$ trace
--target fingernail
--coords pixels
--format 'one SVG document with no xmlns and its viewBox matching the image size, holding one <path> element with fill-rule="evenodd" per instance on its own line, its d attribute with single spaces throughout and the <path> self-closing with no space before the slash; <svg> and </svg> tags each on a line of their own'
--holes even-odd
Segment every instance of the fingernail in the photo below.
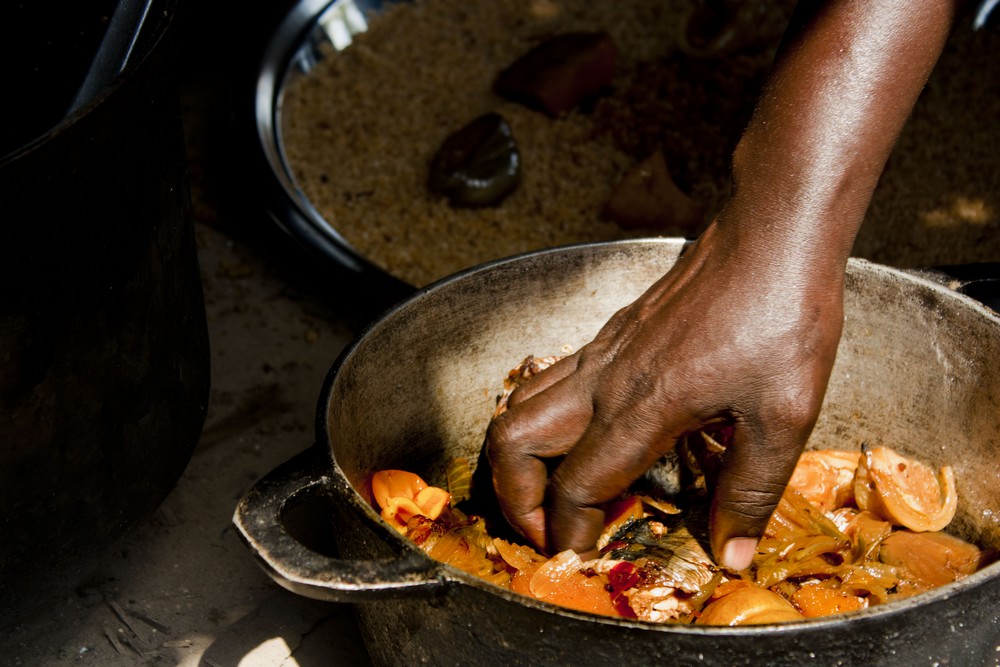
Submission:
<svg viewBox="0 0 1000 667">
<path fill-rule="evenodd" d="M 730 569 L 739 571 L 749 567 L 756 552 L 757 540 L 753 538 L 745 537 L 733 538 L 726 542 L 723 550 L 722 559 L 722 565 Z"/>
</svg>

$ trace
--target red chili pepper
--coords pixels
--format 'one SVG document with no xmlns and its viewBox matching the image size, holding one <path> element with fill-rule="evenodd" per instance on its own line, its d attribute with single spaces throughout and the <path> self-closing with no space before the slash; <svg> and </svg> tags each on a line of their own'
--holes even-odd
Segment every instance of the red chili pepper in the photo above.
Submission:
<svg viewBox="0 0 1000 667">
<path fill-rule="evenodd" d="M 633 563 L 623 562 L 614 566 L 608 573 L 608 581 L 615 591 L 620 592 L 629 589 L 638 583 L 640 578 Z"/>
</svg>

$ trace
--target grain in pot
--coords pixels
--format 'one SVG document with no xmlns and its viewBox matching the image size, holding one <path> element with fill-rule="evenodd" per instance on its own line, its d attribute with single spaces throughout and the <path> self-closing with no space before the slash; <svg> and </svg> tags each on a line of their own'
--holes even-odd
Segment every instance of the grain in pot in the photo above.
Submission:
<svg viewBox="0 0 1000 667">
<path fill-rule="evenodd" d="M 341 52 L 330 49 L 308 75 L 292 80 L 284 91 L 281 115 L 283 148 L 295 182 L 326 222 L 365 259 L 416 287 L 489 260 L 564 244 L 656 235 L 695 238 L 730 191 L 729 166 L 732 149 L 746 125 L 788 19 L 792 3 L 749 2 L 753 20 L 741 25 L 735 49 L 698 58 L 683 46 L 682 29 L 693 3 L 653 0 L 588 1 L 584 0 L 420 0 L 395 4 L 370 18 L 370 27 Z M 1000 257 L 996 197 L 997 153 L 997 130 L 982 128 L 974 151 L 991 173 L 962 165 L 962 149 L 970 142 L 954 97 L 970 93 L 957 90 L 947 51 L 927 94 L 921 100 L 882 180 L 854 254 L 889 264 L 916 266 Z M 560 33 L 603 30 L 611 34 L 619 53 L 613 84 L 605 94 L 556 119 L 495 95 L 491 85 L 499 72 L 540 42 Z M 499 206 L 457 209 L 427 189 L 428 164 L 446 137 L 473 119 L 493 111 L 508 121 L 522 158 L 521 183 Z M 701 205 L 706 213 L 698 223 L 647 229 L 624 229 L 602 215 L 612 193 L 629 169 L 659 149 L 677 186 Z M 929 166 L 917 156 L 927 150 L 952 161 L 950 173 L 934 189 L 927 186 Z M 964 57 L 978 57 L 964 43 L 991 39 L 959 25 L 954 38 Z M 928 135 L 927 116 L 945 126 Z M 952 116 L 939 113 L 937 106 L 949 106 Z"/>
</svg>

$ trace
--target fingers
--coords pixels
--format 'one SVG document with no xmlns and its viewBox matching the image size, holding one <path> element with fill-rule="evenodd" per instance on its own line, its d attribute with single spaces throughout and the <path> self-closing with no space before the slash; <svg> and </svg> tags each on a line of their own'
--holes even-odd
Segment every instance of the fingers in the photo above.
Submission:
<svg viewBox="0 0 1000 667">
<path fill-rule="evenodd" d="M 734 571 L 748 568 L 756 552 L 756 546 L 787 485 L 811 429 L 793 428 L 773 430 L 737 423 L 714 493 L 710 517 L 710 542 L 716 561 Z"/>
<path fill-rule="evenodd" d="M 520 400 L 492 422 L 487 430 L 486 452 L 492 471 L 494 489 L 504 517 L 514 529 L 544 551 L 548 551 L 544 502 L 549 479 L 549 468 L 545 461 L 565 455 L 580 438 L 592 416 L 592 404 L 572 388 L 569 381 L 549 385 L 546 393 Z M 537 378 L 554 369 L 558 363 Z"/>
<path fill-rule="evenodd" d="M 530 381 L 518 386 L 508 399 L 508 406 L 514 406 L 531 398 L 571 375 L 576 370 L 580 355 L 574 354 L 560 360 L 536 375 Z"/>
<path fill-rule="evenodd" d="M 647 408 L 637 403 L 613 420 L 594 421 L 552 475 L 547 499 L 547 532 L 550 550 L 557 552 L 570 548 L 582 556 L 595 555 L 595 546 L 604 526 L 604 513 L 601 507 L 621 494 L 676 442 L 672 426 L 659 424 L 642 416 Z"/>
</svg>

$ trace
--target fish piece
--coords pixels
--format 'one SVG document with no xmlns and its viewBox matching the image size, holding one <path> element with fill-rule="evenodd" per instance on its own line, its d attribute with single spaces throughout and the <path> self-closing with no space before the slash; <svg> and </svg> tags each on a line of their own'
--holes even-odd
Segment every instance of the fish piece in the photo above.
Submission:
<svg viewBox="0 0 1000 667">
<path fill-rule="evenodd" d="M 686 522 L 678 521 L 672 528 L 659 519 L 650 516 L 630 523 L 613 537 L 602 553 L 613 560 L 637 561 L 644 559 L 656 564 L 658 583 L 671 586 L 689 593 L 696 593 L 711 580 L 717 568 L 699 541 L 690 531 Z"/>
<path fill-rule="evenodd" d="M 718 570 L 705 549 L 688 528 L 681 515 L 677 515 L 675 524 L 670 526 L 658 517 L 646 517 L 630 522 L 615 535 L 603 550 L 598 568 L 606 574 L 624 562 L 634 566 L 634 584 L 623 591 L 627 597 L 629 606 L 640 620 L 660 622 L 682 618 L 696 611 L 705 597 L 704 593 L 713 589 L 719 581 Z"/>
</svg>

